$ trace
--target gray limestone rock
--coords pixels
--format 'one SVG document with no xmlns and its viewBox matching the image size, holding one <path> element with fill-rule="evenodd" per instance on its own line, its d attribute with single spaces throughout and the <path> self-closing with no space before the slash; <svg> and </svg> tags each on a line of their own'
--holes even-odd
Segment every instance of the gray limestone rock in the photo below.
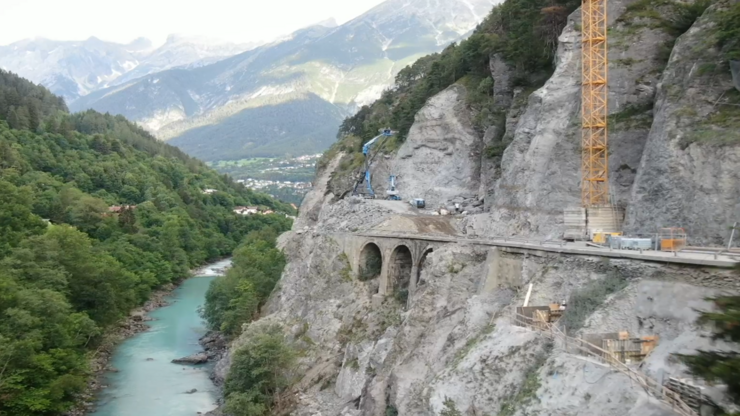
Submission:
<svg viewBox="0 0 740 416">
<path fill-rule="evenodd" d="M 655 233 L 660 227 L 681 227 L 686 228 L 691 245 L 726 245 L 731 231 L 730 227 L 740 219 L 740 185 L 740 133 L 732 123 L 740 120 L 740 113 L 727 103 L 725 96 L 735 93 L 731 72 L 723 69 L 720 52 L 711 41 L 717 29 L 714 23 L 718 6 L 711 6 L 689 31 L 678 39 L 658 89 L 654 122 L 640 163 L 627 214 L 625 230 L 635 233 Z M 716 69 L 712 71 L 699 71 L 699 65 Z M 712 122 L 724 118 L 726 122 Z"/>
<path fill-rule="evenodd" d="M 172 360 L 171 362 L 177 364 L 189 364 L 194 365 L 203 364 L 207 362 L 208 358 L 207 354 L 203 353 L 199 353 L 193 355 Z"/>
</svg>

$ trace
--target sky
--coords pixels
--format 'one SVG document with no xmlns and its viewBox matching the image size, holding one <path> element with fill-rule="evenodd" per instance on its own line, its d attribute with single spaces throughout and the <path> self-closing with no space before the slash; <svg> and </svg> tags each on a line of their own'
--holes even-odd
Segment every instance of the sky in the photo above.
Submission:
<svg viewBox="0 0 740 416">
<path fill-rule="evenodd" d="M 169 34 L 195 35 L 235 42 L 268 41 L 301 28 L 334 17 L 340 25 L 379 4 L 384 0 L 112 0 L 0 0 L 0 9 L 4 15 L 0 30 L 0 45 L 5 45 L 21 39 L 41 37 L 57 40 L 82 40 L 95 36 L 103 40 L 121 43 L 127 43 L 139 37 L 147 37 L 156 45 L 163 44 Z"/>
</svg>

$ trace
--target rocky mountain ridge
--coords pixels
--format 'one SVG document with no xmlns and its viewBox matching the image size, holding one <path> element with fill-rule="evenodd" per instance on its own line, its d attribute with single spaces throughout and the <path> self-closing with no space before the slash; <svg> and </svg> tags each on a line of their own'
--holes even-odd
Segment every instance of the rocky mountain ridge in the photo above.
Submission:
<svg viewBox="0 0 740 416">
<path fill-rule="evenodd" d="M 513 309 L 523 304 L 529 284 L 534 285 L 529 305 L 544 305 L 568 299 L 566 329 L 570 335 L 583 336 L 625 331 L 636 337 L 658 336 L 658 346 L 636 368 L 655 380 L 687 377 L 686 368 L 672 354 L 691 354 L 698 348 L 733 348 L 723 344 L 711 345 L 704 328 L 696 326 L 697 310 L 711 309 L 706 297 L 740 291 L 734 270 L 705 267 L 681 267 L 643 261 L 481 247 L 464 243 L 439 245 L 408 262 L 400 253 L 409 242 L 400 238 L 395 249 L 380 252 L 382 261 L 390 263 L 388 281 L 360 279 L 363 253 L 373 239 L 359 240 L 358 233 L 430 231 L 406 229 L 404 224 L 432 221 L 403 202 L 363 200 L 344 196 L 358 173 L 347 169 L 356 157 L 352 147 L 343 142 L 328 155 L 291 231 L 279 241 L 289 260 L 278 289 L 259 318 L 231 347 L 232 354 L 260 327 L 279 323 L 293 346 L 301 351 L 300 379 L 289 392 L 295 399 L 293 415 L 532 415 L 670 416 L 675 414 L 622 374 L 513 322 Z M 645 9 L 656 4 L 640 0 L 610 1 L 610 94 L 614 198 L 627 207 L 629 232 L 669 225 L 685 226 L 693 244 L 715 244 L 726 239 L 727 219 L 740 215 L 731 197 L 736 190 L 738 134 L 729 130 L 740 118 L 734 106 L 735 92 L 723 49 L 717 43 L 720 15 L 735 2 L 719 0 L 707 5 L 680 35 L 645 20 Z M 496 105 L 506 113 L 481 133 L 474 124 L 467 97 L 471 92 L 462 85 L 452 85 L 426 102 L 400 149 L 377 158 L 373 168 L 375 190 L 385 190 L 389 173 L 396 173 L 403 198 L 425 197 L 431 210 L 458 201 L 469 214 L 448 218 L 456 236 L 511 236 L 539 241 L 562 236 L 562 208 L 579 203 L 579 148 L 580 12 L 574 12 L 559 38 L 555 72 L 543 86 L 531 92 L 510 82 L 516 73 L 498 55 L 490 58 Z M 227 355 L 216 368 L 217 379 L 228 374 L 230 359 Z M 402 275 L 410 270 L 414 283 L 404 299 Z M 716 404 L 724 404 L 723 391 L 707 388 Z M 662 2 L 661 16 L 668 16 L 678 3 Z M 504 146 L 502 153 L 486 151 L 493 146 Z M 712 414 L 712 408 L 704 406 L 700 414 Z"/>
<path fill-rule="evenodd" d="M 351 21 L 334 28 L 319 25 L 297 31 L 291 38 L 255 49 L 226 60 L 200 68 L 160 72 L 88 95 L 71 106 L 76 110 L 90 108 L 123 115 L 138 122 L 163 140 L 169 140 L 189 153 L 206 160 L 232 159 L 250 156 L 267 156 L 304 151 L 312 154 L 329 146 L 343 117 L 362 105 L 375 101 L 384 89 L 391 85 L 397 72 L 420 57 L 441 50 L 444 46 L 469 34 L 498 0 L 456 0 L 452 1 L 390 0 Z M 287 144 L 270 142 L 288 139 Z M 270 120 L 263 122 L 266 112 Z"/>
</svg>

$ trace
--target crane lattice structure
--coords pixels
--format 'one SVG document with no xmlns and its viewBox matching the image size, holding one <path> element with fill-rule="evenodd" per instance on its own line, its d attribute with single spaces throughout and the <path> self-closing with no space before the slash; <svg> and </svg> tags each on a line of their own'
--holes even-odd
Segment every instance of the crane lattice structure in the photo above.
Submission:
<svg viewBox="0 0 740 416">
<path fill-rule="evenodd" d="M 582 202 L 584 207 L 609 206 L 607 118 L 608 114 L 608 89 L 607 85 L 608 73 L 607 40 L 607 0 L 582 0 L 582 149 Z"/>
</svg>

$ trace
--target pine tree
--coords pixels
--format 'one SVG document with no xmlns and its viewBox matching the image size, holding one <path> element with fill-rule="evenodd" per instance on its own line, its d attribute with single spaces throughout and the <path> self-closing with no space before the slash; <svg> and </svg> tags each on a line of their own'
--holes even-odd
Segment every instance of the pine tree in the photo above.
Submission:
<svg viewBox="0 0 740 416">
<path fill-rule="evenodd" d="M 29 128 L 33 131 L 37 131 L 41 123 L 39 111 L 37 102 L 30 101 L 28 107 L 23 107 L 27 109 L 29 117 Z"/>
<path fill-rule="evenodd" d="M 8 118 L 8 122 L 11 128 L 19 130 L 26 129 L 28 128 L 28 119 L 23 117 L 23 115 L 20 111 L 22 107 L 17 109 L 15 106 L 11 106 L 9 110 Z"/>
<path fill-rule="evenodd" d="M 711 383 L 726 384 L 728 393 L 733 403 L 740 405 L 740 353 L 731 351 L 718 350 L 710 351 L 699 350 L 696 355 L 679 355 L 680 359 L 689 367 L 691 373 Z M 717 311 L 702 313 L 699 319 L 699 323 L 711 326 L 714 333 L 712 339 L 735 343 L 740 343 L 740 296 L 727 296 L 713 299 Z M 727 416 L 738 416 L 740 413 L 733 413 Z"/>
</svg>

